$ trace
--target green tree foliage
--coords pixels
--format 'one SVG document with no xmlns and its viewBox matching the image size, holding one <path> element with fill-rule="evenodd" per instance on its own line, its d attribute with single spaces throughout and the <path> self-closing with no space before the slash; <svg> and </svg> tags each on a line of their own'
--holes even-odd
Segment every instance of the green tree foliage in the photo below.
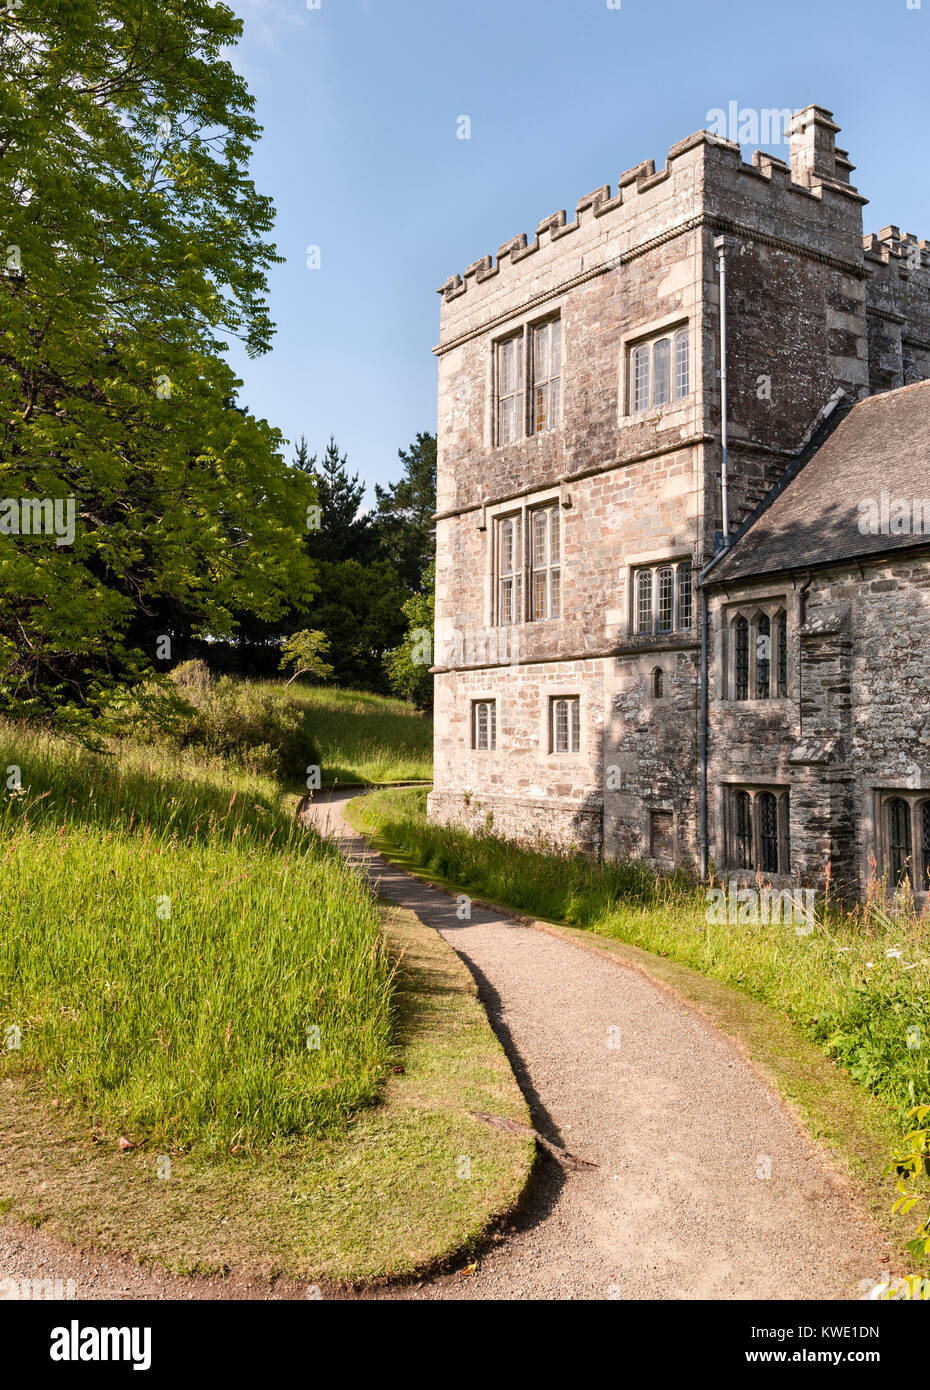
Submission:
<svg viewBox="0 0 930 1390">
<path fill-rule="evenodd" d="M 357 474 L 350 477 L 346 467 L 347 457 L 339 452 L 335 439 L 331 437 L 322 458 L 318 461 L 316 455 L 308 458 L 306 443 L 302 436 L 295 459 L 295 467 L 312 478 L 316 488 L 317 502 L 321 510 L 319 529 L 307 531 L 307 545 L 310 555 L 315 559 L 338 562 L 352 558 L 362 561 L 373 558 L 374 542 L 369 518 L 360 512 L 365 488 Z"/>
<path fill-rule="evenodd" d="M 414 703 L 421 709 L 432 710 L 434 677 L 429 673 L 433 660 L 433 643 L 435 600 L 435 562 L 427 567 L 423 582 L 423 590 L 407 599 L 403 606 L 407 629 L 399 646 L 388 652 L 385 657 L 385 666 L 391 690 L 397 695 Z"/>
<path fill-rule="evenodd" d="M 435 533 L 437 442 L 434 434 L 419 432 L 408 450 L 397 450 L 403 467 L 403 477 L 384 489 L 375 485 L 376 509 L 374 521 L 381 553 L 393 562 L 404 583 L 413 591 L 420 590 L 424 583 L 424 575 L 435 551 Z"/>
<path fill-rule="evenodd" d="M 0 498 L 58 499 L 63 517 L 74 498 L 74 543 L 17 530 L 15 516 L 0 531 L 0 704 L 24 711 L 66 700 L 95 706 L 108 685 L 139 675 L 153 656 L 153 637 L 182 629 L 225 636 L 237 608 L 273 620 L 294 592 L 312 592 L 312 569 L 302 540 L 311 488 L 305 475 L 284 465 L 279 432 L 234 405 L 238 382 L 220 356 L 226 337 L 241 338 L 251 356 L 266 351 L 273 331 L 264 301 L 267 269 L 277 258 L 267 238 L 274 210 L 248 178 L 249 147 L 259 134 L 248 89 L 223 55 L 241 33 L 241 23 L 226 6 L 202 0 L 26 0 L 0 12 L 0 283 Z"/>
<path fill-rule="evenodd" d="M 302 676 L 310 676 L 314 681 L 325 682 L 333 675 L 333 667 L 323 660 L 330 648 L 330 641 L 322 631 L 303 629 L 285 640 L 282 645 L 282 655 L 279 669 L 283 671 L 291 671 L 287 685 Z"/>
<path fill-rule="evenodd" d="M 403 607 L 407 595 L 391 563 L 380 559 L 364 566 L 354 558 L 339 562 L 321 561 L 318 567 L 319 590 L 311 609 L 314 626 L 324 632 L 330 641 L 329 657 L 338 685 L 386 693 L 388 688 L 383 662 L 386 651 L 400 642 L 405 626 Z"/>
</svg>

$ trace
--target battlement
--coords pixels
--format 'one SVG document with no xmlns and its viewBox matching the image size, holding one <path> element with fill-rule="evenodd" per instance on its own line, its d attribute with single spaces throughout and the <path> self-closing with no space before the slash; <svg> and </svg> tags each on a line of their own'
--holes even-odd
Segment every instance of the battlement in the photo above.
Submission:
<svg viewBox="0 0 930 1390">
<path fill-rule="evenodd" d="M 654 160 L 646 160 L 621 174 L 614 194 L 607 183 L 577 200 L 573 221 L 567 221 L 564 208 L 540 220 L 532 240 L 523 232 L 500 245 L 495 256 L 485 255 L 445 281 L 438 290 L 447 305 L 466 293 L 471 285 L 481 285 L 551 245 L 615 213 L 625 225 L 635 222 L 641 210 L 645 221 L 657 200 L 648 196 L 681 173 L 693 173 L 689 198 L 684 191 L 672 201 L 678 213 L 702 218 L 705 210 L 697 187 L 711 163 L 749 179 L 761 180 L 808 205 L 801 212 L 809 219 L 814 206 L 837 200 L 857 208 L 867 201 L 848 181 L 854 167 L 845 150 L 835 148 L 834 137 L 838 128 L 825 108 L 810 106 L 795 114 L 789 127 L 791 163 L 756 149 L 749 163 L 743 161 L 740 143 L 708 130 L 699 130 L 669 148 L 664 166 L 657 172 Z M 605 269 L 621 262 L 605 252 Z"/>
<path fill-rule="evenodd" d="M 893 260 L 906 260 L 908 269 L 923 269 L 930 268 L 930 240 L 922 239 L 911 233 L 902 234 L 897 226 L 891 225 L 882 229 L 878 234 L 872 233 L 863 236 L 863 247 L 865 259 L 887 265 Z"/>
</svg>

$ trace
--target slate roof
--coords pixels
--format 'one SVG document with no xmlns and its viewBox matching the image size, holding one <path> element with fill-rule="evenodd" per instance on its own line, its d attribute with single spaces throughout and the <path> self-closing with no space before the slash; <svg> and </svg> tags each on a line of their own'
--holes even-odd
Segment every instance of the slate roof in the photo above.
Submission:
<svg viewBox="0 0 930 1390">
<path fill-rule="evenodd" d="M 930 543 L 930 380 L 860 400 L 845 414 L 808 458 L 799 456 L 741 529 L 727 554 L 707 568 L 706 583 L 711 584 L 869 556 Z M 879 526 L 886 530 L 868 534 L 869 514 L 859 506 L 872 499 Z M 909 525 L 899 534 L 893 530 L 897 515 L 905 515 Z M 907 501 L 908 511 L 894 509 L 897 500 Z M 927 507 L 915 514 L 914 501 Z"/>
</svg>

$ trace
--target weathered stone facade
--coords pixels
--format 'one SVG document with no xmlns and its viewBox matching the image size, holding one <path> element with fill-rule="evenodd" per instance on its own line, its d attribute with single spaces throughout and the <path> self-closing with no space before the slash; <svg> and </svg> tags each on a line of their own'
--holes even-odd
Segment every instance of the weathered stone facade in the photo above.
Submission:
<svg viewBox="0 0 930 1390">
<path fill-rule="evenodd" d="M 697 574 L 714 556 L 721 530 L 720 311 L 717 238 L 727 236 L 728 521 L 736 531 L 792 464 L 838 389 L 850 401 L 930 375 L 930 246 L 890 229 L 862 241 L 862 205 L 829 113 L 811 106 L 794 120 L 790 165 L 760 152 L 746 165 L 737 145 L 702 131 L 674 146 L 660 172 L 648 161 L 579 201 L 571 224 L 562 212 L 542 220 L 532 241 L 518 236 L 443 286 L 439 347 L 435 783 L 429 813 L 438 821 L 493 827 L 505 835 L 672 864 L 697 864 L 722 833 L 721 785 L 725 723 L 712 733 L 706 844 L 701 837 L 700 754 L 702 723 L 699 594 L 673 593 L 671 630 L 659 615 L 646 633 L 637 601 L 638 571 L 651 570 L 657 616 L 661 593 Z M 855 790 L 813 761 L 796 768 L 812 784 L 809 828 L 793 828 L 802 803 L 791 803 L 792 845 L 812 836 L 809 858 L 839 860 L 835 838 Z M 794 755 L 798 727 L 826 738 L 812 707 L 800 723 L 786 707 L 730 713 L 712 697 L 719 655 L 712 635 L 708 677 L 712 718 L 752 720 L 747 760 L 768 749 L 774 762 Z M 808 624 L 799 632 L 793 582 L 792 630 L 823 680 L 842 684 L 868 604 L 849 607 L 850 631 L 808 632 L 821 597 L 808 590 Z M 533 411 L 535 328 L 555 323 L 561 347 L 559 408 L 539 429 Z M 558 600 L 536 599 L 535 517 L 554 508 L 558 529 Z M 509 339 L 524 344 L 514 431 L 501 413 L 509 385 L 501 354 Z M 494 746 L 476 746 L 475 708 L 494 703 Z M 577 698 L 578 735 L 557 752 L 556 722 Z M 674 343 L 674 384 L 661 389 L 656 344 Z M 511 521 L 520 562 L 502 572 L 501 528 Z M 637 398 L 641 354 L 653 362 L 653 404 Z M 854 726 L 856 712 L 834 699 L 830 720 Z M 714 624 L 730 597 L 714 596 L 709 604 Z"/>
</svg>

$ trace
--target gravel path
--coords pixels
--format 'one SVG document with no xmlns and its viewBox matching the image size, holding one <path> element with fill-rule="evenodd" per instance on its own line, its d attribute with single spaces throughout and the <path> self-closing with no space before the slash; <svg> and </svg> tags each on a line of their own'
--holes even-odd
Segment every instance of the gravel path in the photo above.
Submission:
<svg viewBox="0 0 930 1390">
<path fill-rule="evenodd" d="M 449 941 L 471 969 L 493 1026 L 503 1042 L 541 1134 L 599 1166 L 569 1172 L 543 1154 L 528 1188 L 524 1212 L 480 1260 L 474 1274 L 455 1272 L 412 1286 L 367 1291 L 361 1298 L 402 1299 L 710 1299 L 856 1298 L 860 1280 L 879 1278 L 890 1253 L 880 1233 L 851 1205 L 842 1184 L 774 1095 L 724 1037 L 696 1014 L 638 973 L 497 913 L 473 907 L 470 922 L 458 921 L 454 899 L 373 855 L 344 819 L 340 806 L 354 794 L 347 791 L 314 804 L 309 815 L 318 828 L 340 839 L 344 852 L 365 867 L 382 896 L 410 908 Z M 16 1296 L 4 1280 L 74 1280 L 78 1299 L 238 1299 L 307 1297 L 303 1287 L 222 1279 L 185 1279 L 93 1251 L 81 1251 L 29 1228 L 0 1224 L 0 1297 Z"/>
<path fill-rule="evenodd" d="M 394 1293 L 395 1297 L 506 1299 L 536 1298 L 707 1299 L 856 1298 L 860 1279 L 878 1278 L 890 1252 L 880 1232 L 851 1205 L 842 1184 L 778 1099 L 728 1041 L 697 1014 L 639 973 L 491 911 L 472 907 L 470 922 L 457 920 L 455 900 L 372 854 L 340 813 L 349 791 L 313 804 L 310 818 L 366 868 L 382 897 L 402 904 L 441 932 L 468 965 L 532 1110 L 534 1125 L 542 1134 L 599 1167 L 568 1172 L 545 1156 L 531 1184 L 525 1213 L 508 1236 L 483 1256 L 475 1274 L 448 1276 Z"/>
</svg>

